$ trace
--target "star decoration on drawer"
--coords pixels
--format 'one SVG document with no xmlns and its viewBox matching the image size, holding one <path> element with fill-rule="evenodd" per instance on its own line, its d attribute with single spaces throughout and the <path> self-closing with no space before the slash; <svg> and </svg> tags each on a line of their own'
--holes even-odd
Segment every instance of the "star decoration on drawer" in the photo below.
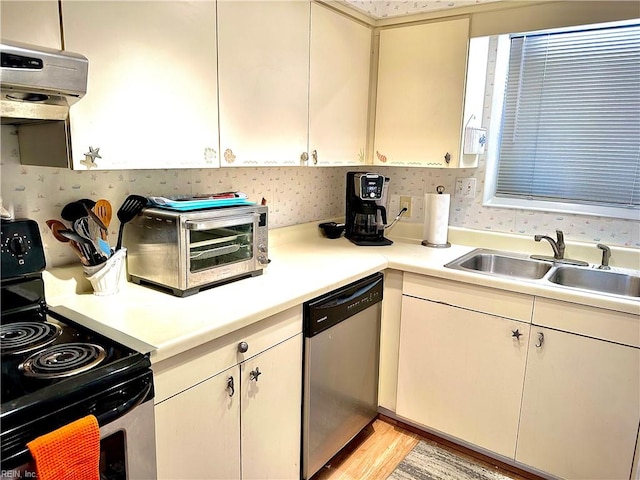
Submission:
<svg viewBox="0 0 640 480">
<path fill-rule="evenodd" d="M 100 147 L 94 148 L 90 146 L 89 148 L 89 152 L 84 153 L 85 159 L 80 161 L 80 163 L 90 169 L 98 166 L 95 162 L 96 159 L 103 158 L 99 154 Z"/>
<path fill-rule="evenodd" d="M 519 332 L 519 329 L 517 329 L 512 331 L 512 337 L 516 338 L 518 341 L 520 338 L 523 334 Z"/>
</svg>

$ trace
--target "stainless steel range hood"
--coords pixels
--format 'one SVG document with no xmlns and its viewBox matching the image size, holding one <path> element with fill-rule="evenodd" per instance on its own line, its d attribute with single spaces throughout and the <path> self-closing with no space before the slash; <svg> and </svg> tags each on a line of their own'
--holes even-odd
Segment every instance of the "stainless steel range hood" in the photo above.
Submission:
<svg viewBox="0 0 640 480">
<path fill-rule="evenodd" d="M 0 104 L 3 124 L 19 124 L 37 121 L 66 120 L 70 106 L 84 96 L 87 88 L 88 60 L 81 55 L 70 52 L 5 41 L 0 44 L 1 64 L 0 87 L 1 91 Z"/>
<path fill-rule="evenodd" d="M 27 165 L 49 166 L 66 168 L 72 166 L 69 120 L 69 108 L 84 96 L 87 90 L 88 60 L 83 56 L 75 53 L 2 40 L 0 44 L 1 61 L 0 80 L 0 109 L 2 125 L 15 125 L 17 129 L 21 163 Z"/>
</svg>

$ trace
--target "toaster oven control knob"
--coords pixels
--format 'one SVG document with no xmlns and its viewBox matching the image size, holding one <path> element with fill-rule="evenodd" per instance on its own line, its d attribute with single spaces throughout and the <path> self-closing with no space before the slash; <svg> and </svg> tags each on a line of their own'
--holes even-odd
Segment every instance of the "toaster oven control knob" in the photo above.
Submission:
<svg viewBox="0 0 640 480">
<path fill-rule="evenodd" d="M 249 347 L 248 343 L 244 341 L 243 341 L 238 344 L 238 352 L 241 353 L 245 353 L 248 351 Z"/>
<path fill-rule="evenodd" d="M 257 261 L 262 265 L 267 265 L 269 262 L 268 258 L 262 255 L 259 255 Z"/>
<path fill-rule="evenodd" d="M 266 253 L 267 251 L 267 247 L 263 244 L 259 244 L 258 247 L 258 251 L 262 253 Z"/>
</svg>

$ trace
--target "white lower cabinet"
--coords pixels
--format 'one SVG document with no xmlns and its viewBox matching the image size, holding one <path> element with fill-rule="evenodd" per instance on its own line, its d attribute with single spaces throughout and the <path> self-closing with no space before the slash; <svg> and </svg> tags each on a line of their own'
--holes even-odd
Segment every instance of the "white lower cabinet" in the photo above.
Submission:
<svg viewBox="0 0 640 480">
<path fill-rule="evenodd" d="M 301 403 L 302 373 L 302 335 L 300 334 L 240 365 L 241 391 L 241 426 L 242 478 L 259 480 L 274 479 L 298 479 L 300 474 Z"/>
<path fill-rule="evenodd" d="M 638 479 L 640 408 L 640 318 L 636 315 L 413 274 L 404 273 L 403 286 L 396 413 L 403 418 L 516 461 L 520 465 L 563 479 Z"/>
<path fill-rule="evenodd" d="M 525 323 L 404 295 L 402 304 L 397 406 L 396 414 L 415 422 L 511 458 L 515 453 L 521 395 L 530 325 Z"/>
<path fill-rule="evenodd" d="M 240 409 L 238 367 L 233 367 L 155 406 L 157 467 L 159 479 L 233 479 L 240 478 Z M 238 392 L 232 395 L 227 383 L 233 377 L 238 384 Z"/>
<path fill-rule="evenodd" d="M 529 349 L 516 460 L 562 478 L 573 479 L 630 479 L 640 417 L 640 349 L 545 328 L 533 326 Z"/>
<path fill-rule="evenodd" d="M 300 307 L 275 316 L 222 338 L 162 362 L 154 367 L 156 390 L 156 439 L 158 479 L 167 480 L 206 479 L 244 479 L 277 480 L 298 479 L 300 474 L 301 405 L 302 379 L 302 340 Z M 230 364 L 229 368 L 220 370 L 219 366 Z M 239 346 L 242 342 L 247 348 L 246 352 Z"/>
</svg>

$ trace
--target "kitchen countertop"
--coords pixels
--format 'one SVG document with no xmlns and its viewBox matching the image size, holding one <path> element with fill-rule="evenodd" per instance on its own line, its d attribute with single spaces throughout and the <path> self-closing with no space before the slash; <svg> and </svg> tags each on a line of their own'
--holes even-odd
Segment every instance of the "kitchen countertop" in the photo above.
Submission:
<svg viewBox="0 0 640 480">
<path fill-rule="evenodd" d="M 591 294 L 537 283 L 452 270 L 442 266 L 480 246 L 460 235 L 450 236 L 451 248 L 427 248 L 408 238 L 396 238 L 393 246 L 375 247 L 358 247 L 344 238 L 331 240 L 321 237 L 315 223 L 281 232 L 270 231 L 270 264 L 263 275 L 245 279 L 209 289 L 188 297 L 182 298 L 122 280 L 119 293 L 109 296 L 92 295 L 90 284 L 82 278 L 80 266 L 53 268 L 45 272 L 46 293 L 49 306 L 63 306 L 91 319 L 99 325 L 105 325 L 116 331 L 115 338 L 127 343 L 123 338 L 130 337 L 149 345 L 152 362 L 156 363 L 292 307 L 370 274 L 389 268 L 582 304 L 635 314 L 640 314 L 640 302 L 607 295 Z"/>
</svg>

